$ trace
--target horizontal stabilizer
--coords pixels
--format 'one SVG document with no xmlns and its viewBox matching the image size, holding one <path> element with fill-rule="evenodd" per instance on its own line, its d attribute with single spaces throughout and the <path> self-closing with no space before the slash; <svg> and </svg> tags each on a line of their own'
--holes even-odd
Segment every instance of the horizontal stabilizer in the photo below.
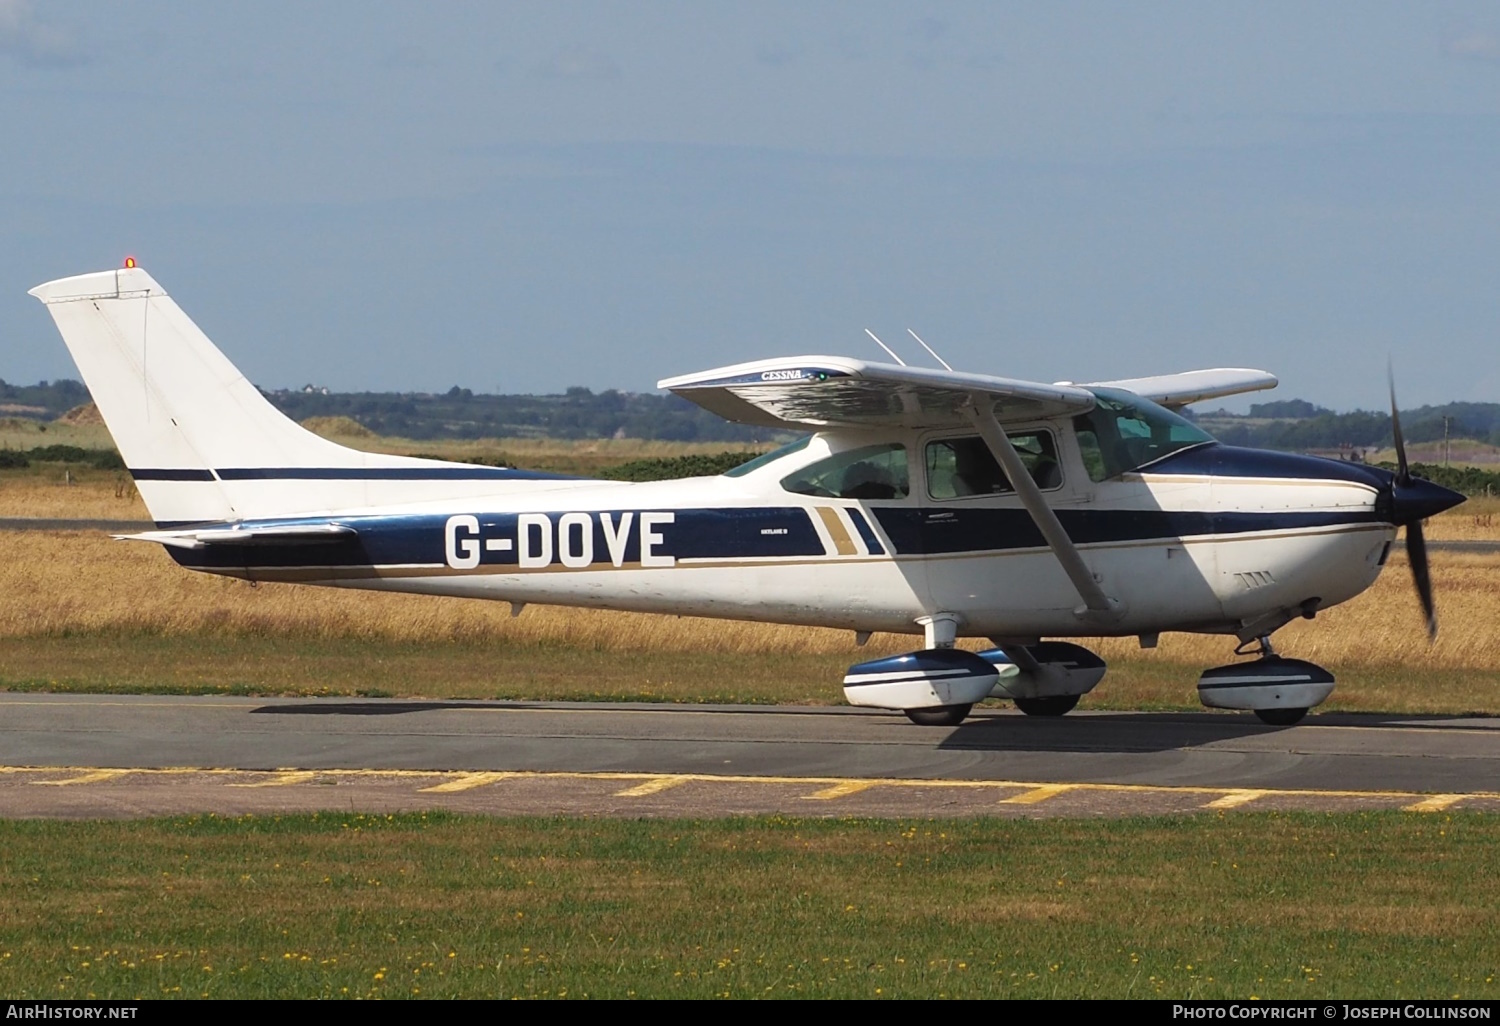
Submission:
<svg viewBox="0 0 1500 1026">
<path fill-rule="evenodd" d="M 760 426 L 804 429 L 829 427 L 902 428 L 942 428 L 968 425 L 963 409 L 973 396 L 991 404 L 1000 422 L 1034 420 L 1083 413 L 1094 407 L 1094 396 L 1083 388 L 940 370 L 873 363 L 842 357 L 806 356 L 752 362 L 666 379 L 657 384 L 727 419 Z"/>
<path fill-rule="evenodd" d="M 299 524 L 248 527 L 241 526 L 167 531 L 155 531 L 129 535 L 114 535 L 117 540 L 147 541 L 170 546 L 191 549 L 225 545 L 300 545 L 323 544 L 357 538 L 357 532 L 353 528 L 335 523 Z"/>
<path fill-rule="evenodd" d="M 1275 376 L 1265 371 L 1242 368 L 1217 368 L 1165 375 L 1091 383 L 1085 387 L 1114 388 L 1128 391 L 1164 406 L 1175 409 L 1199 401 L 1259 390 L 1275 388 L 1279 382 Z"/>
</svg>

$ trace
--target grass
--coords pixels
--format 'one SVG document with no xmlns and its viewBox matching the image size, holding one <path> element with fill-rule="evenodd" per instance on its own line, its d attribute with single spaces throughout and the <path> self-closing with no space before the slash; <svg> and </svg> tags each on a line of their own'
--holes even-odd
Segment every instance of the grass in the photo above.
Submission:
<svg viewBox="0 0 1500 1026">
<path fill-rule="evenodd" d="M 1491 871 L 1500 818 L 1475 814 L 1257 814 L 1113 820 L 824 821 L 775 818 L 690 821 L 498 819 L 428 813 L 390 816 L 344 814 L 110 822 L 0 821 L 0 991 L 15 999 L 110 997 L 846 997 L 1496 998 L 1500 881 Z"/>
</svg>

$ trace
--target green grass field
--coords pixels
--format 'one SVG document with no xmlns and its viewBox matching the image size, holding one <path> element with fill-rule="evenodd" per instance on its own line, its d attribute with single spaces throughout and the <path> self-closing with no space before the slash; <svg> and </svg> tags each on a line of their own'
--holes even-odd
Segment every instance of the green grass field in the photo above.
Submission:
<svg viewBox="0 0 1500 1026">
<path fill-rule="evenodd" d="M 903 821 L 762 819 L 661 821 L 335 815 L 227 819 L 204 817 L 125 822 L 0 821 L 0 991 L 11 997 L 759 997 L 1473 997 L 1500 996 L 1500 884 L 1492 870 L 1500 818 L 1469 814 L 1239 814 L 1168 819 Z"/>
</svg>

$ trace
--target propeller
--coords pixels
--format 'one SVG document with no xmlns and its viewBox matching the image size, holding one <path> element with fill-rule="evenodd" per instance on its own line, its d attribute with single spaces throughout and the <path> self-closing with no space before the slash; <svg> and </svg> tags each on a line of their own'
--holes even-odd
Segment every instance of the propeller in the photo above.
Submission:
<svg viewBox="0 0 1500 1026">
<path fill-rule="evenodd" d="M 1436 638 L 1437 624 L 1427 551 L 1422 524 L 1423 518 L 1462 502 L 1463 496 L 1421 479 L 1414 478 L 1410 470 L 1398 413 L 1393 369 L 1388 366 L 1393 439 L 1398 468 L 1391 485 L 1391 503 L 1394 522 L 1405 526 L 1407 554 L 1430 641 Z"/>
</svg>

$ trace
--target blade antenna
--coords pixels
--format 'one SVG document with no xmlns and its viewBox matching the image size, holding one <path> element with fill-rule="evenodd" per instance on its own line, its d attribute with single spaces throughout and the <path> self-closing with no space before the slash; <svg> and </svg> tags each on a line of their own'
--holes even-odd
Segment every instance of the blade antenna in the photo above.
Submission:
<svg viewBox="0 0 1500 1026">
<path fill-rule="evenodd" d="M 870 329 L 866 328 L 865 333 L 873 340 L 902 367 L 909 366 L 900 357 L 873 333 Z"/>
<path fill-rule="evenodd" d="M 947 370 L 952 372 L 953 368 L 940 356 L 912 329 L 908 328 L 908 333 L 935 359 Z"/>
</svg>

